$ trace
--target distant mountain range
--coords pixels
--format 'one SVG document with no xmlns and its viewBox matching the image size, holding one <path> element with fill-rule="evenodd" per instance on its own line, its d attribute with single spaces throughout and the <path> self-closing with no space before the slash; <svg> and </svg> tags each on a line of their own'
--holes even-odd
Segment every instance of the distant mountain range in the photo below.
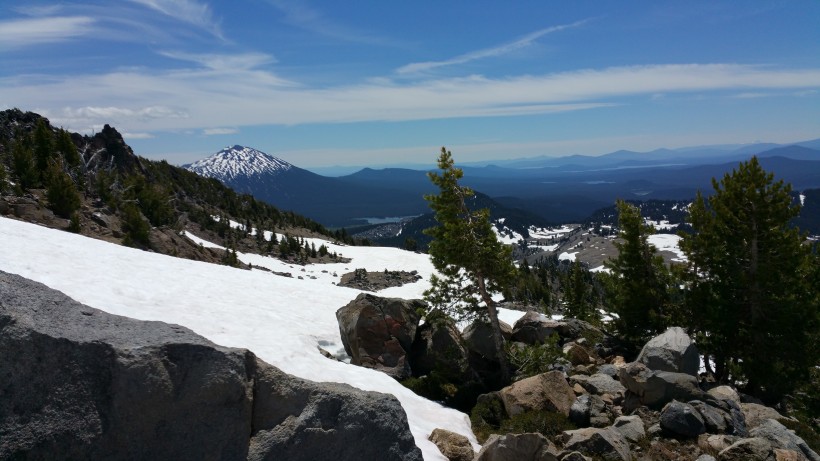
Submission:
<svg viewBox="0 0 820 461">
<path fill-rule="evenodd" d="M 388 185 L 380 186 L 350 182 L 340 178 L 326 177 L 295 166 L 285 161 L 252 148 L 235 145 L 222 150 L 204 159 L 182 167 L 207 177 L 216 178 L 238 192 L 249 193 L 256 198 L 282 209 L 296 211 L 300 214 L 314 219 L 328 226 L 337 227 L 365 224 L 367 218 L 420 215 L 428 210 L 421 196 L 415 193 L 392 188 Z"/>
<path fill-rule="evenodd" d="M 619 151 L 596 157 L 578 155 L 559 158 L 536 158 L 507 162 L 503 165 L 464 166 L 464 184 L 484 194 L 492 202 L 491 209 L 506 210 L 507 215 L 525 213 L 544 222 L 556 224 L 581 221 L 600 208 L 611 205 L 616 199 L 637 200 L 659 199 L 668 200 L 691 199 L 699 189 L 707 195 L 712 189 L 711 180 L 722 176 L 753 155 L 758 156 L 763 167 L 799 190 L 820 187 L 820 139 L 792 145 L 759 144 L 729 149 L 724 146 L 672 150 L 664 149 L 646 153 Z M 423 195 L 436 192 L 425 170 L 396 168 L 373 169 L 365 168 L 352 174 L 336 177 L 321 176 L 251 148 L 233 146 L 185 167 L 203 175 L 216 178 L 240 192 L 245 192 L 281 208 L 295 211 L 331 227 L 349 227 L 369 223 L 368 218 L 393 218 L 422 215 L 429 211 Z"/>
</svg>

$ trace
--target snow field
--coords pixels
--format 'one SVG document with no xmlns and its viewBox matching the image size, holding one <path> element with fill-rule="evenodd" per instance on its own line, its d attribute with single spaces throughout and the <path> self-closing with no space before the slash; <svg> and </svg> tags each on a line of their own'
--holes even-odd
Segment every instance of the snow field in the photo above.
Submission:
<svg viewBox="0 0 820 461">
<path fill-rule="evenodd" d="M 420 282 L 381 291 L 378 296 L 420 298 L 434 269 L 427 256 L 392 248 L 339 246 L 316 239 L 306 239 L 310 243 L 327 245 L 330 250 L 351 258 L 352 262 L 302 267 L 262 256 L 238 253 L 240 259 L 253 265 L 293 273 L 293 278 L 278 276 L 262 270 L 244 270 L 146 252 L 6 218 L 0 218 L 0 239 L 3 243 L 0 270 L 21 275 L 61 291 L 80 302 L 110 313 L 143 320 L 157 320 L 185 326 L 219 345 L 249 349 L 263 360 L 293 375 L 315 381 L 347 383 L 360 389 L 394 394 L 406 411 L 412 433 L 426 460 L 446 460 L 427 438 L 434 428 L 443 428 L 465 435 L 479 448 L 466 415 L 420 397 L 383 373 L 327 359 L 316 351 L 319 345 L 333 352 L 342 347 L 335 311 L 357 297 L 360 291 L 334 285 L 342 274 L 357 267 L 372 270 L 417 270 L 424 279 Z M 502 318 L 512 325 L 523 312 L 502 312 Z M 212 244 L 200 239 L 205 247 Z"/>
</svg>

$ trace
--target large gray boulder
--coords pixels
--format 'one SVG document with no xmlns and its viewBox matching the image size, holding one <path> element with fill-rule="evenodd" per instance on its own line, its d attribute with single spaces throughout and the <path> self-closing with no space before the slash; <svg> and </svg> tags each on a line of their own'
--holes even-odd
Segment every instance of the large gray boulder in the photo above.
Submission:
<svg viewBox="0 0 820 461">
<path fill-rule="evenodd" d="M 184 328 L 159 322 L 145 322 L 108 314 L 81 304 L 41 284 L 0 271 L 0 459 L 55 459 L 105 459 L 109 460 L 162 459 L 241 460 L 374 459 L 421 460 L 421 452 L 415 445 L 403 410 L 395 397 L 355 389 L 343 384 L 319 384 L 292 377 L 263 362 L 246 350 L 220 347 Z M 350 442 L 367 438 L 367 444 Z"/>
<path fill-rule="evenodd" d="M 540 433 L 524 433 L 523 434 L 491 435 L 484 444 L 481 450 L 476 457 L 474 461 L 558 461 L 557 451 L 551 442 Z"/>
<path fill-rule="evenodd" d="M 675 399 L 682 401 L 699 400 L 709 400 L 710 396 L 700 389 L 696 378 L 690 374 L 651 370 L 641 363 L 637 362 L 632 362 L 619 369 L 620 382 L 626 387 L 629 392 L 638 398 L 640 404 L 655 408 L 660 408 L 667 403 Z"/>
<path fill-rule="evenodd" d="M 776 456 L 771 445 L 766 439 L 760 438 L 746 438 L 738 441 L 718 453 L 718 461 L 776 461 Z"/>
<path fill-rule="evenodd" d="M 811 449 L 806 442 L 779 422 L 773 419 L 766 419 L 749 432 L 751 437 L 759 437 L 768 440 L 774 448 L 790 450 L 801 454 L 810 461 L 820 461 L 820 455 Z"/>
<path fill-rule="evenodd" d="M 498 362 L 497 354 L 493 337 L 492 326 L 487 322 L 477 320 L 466 327 L 462 334 L 466 347 L 470 353 L 492 362 Z M 512 333 L 512 329 L 509 324 L 499 320 L 500 326 L 504 340 L 510 340 Z"/>
<path fill-rule="evenodd" d="M 520 342 L 531 345 L 545 343 L 552 335 L 557 334 L 557 330 L 558 322 L 555 321 L 540 313 L 533 311 L 528 311 L 512 326 L 512 341 Z"/>
<path fill-rule="evenodd" d="M 732 420 L 730 414 L 721 408 L 706 404 L 704 402 L 695 400 L 688 402 L 700 415 L 704 423 L 707 432 L 713 434 L 718 434 L 727 433 L 727 429 L 731 433 L 733 428 L 731 424 Z"/>
<path fill-rule="evenodd" d="M 699 365 L 699 353 L 695 344 L 681 327 L 670 327 L 663 333 L 653 338 L 645 344 L 636 361 L 645 364 L 649 369 L 653 370 L 687 374 L 697 376 Z"/>
<path fill-rule="evenodd" d="M 575 400 L 570 409 L 569 418 L 577 427 L 605 427 L 610 425 L 611 417 L 607 409 L 606 404 L 601 397 L 593 394 L 582 394 Z"/>
<path fill-rule="evenodd" d="M 551 371 L 518 381 L 500 390 L 499 394 L 503 402 L 506 411 L 509 416 L 514 416 L 527 411 L 538 410 L 546 410 L 560 412 L 566 416 L 570 415 L 570 409 L 575 399 L 575 395 L 561 372 L 557 371 Z"/>
<path fill-rule="evenodd" d="M 420 300 L 407 300 L 396 298 L 385 298 L 363 293 L 345 306 L 336 311 L 336 315 L 344 348 L 351 358 L 351 364 L 379 370 L 397 379 L 404 379 L 411 376 L 411 369 L 408 357 L 416 334 L 420 318 L 418 311 L 425 304 Z"/>
<path fill-rule="evenodd" d="M 565 450 L 570 451 L 578 451 L 584 454 L 596 455 L 602 459 L 609 461 L 631 461 L 632 457 L 628 442 L 622 433 L 609 426 L 608 428 L 586 428 L 574 430 L 564 431 L 561 436 L 564 443 Z"/>
<path fill-rule="evenodd" d="M 729 386 L 725 385 L 721 385 L 716 387 L 712 388 L 707 391 L 708 394 L 716 399 L 721 400 L 730 400 L 740 405 L 741 401 L 740 397 L 736 390 Z"/>
<path fill-rule="evenodd" d="M 660 425 L 662 429 L 676 436 L 692 438 L 706 432 L 706 426 L 700 413 L 691 405 L 673 400 L 662 409 L 660 417 Z"/>
<path fill-rule="evenodd" d="M 633 415 L 629 416 L 619 416 L 611 426 L 616 430 L 622 434 L 630 443 L 638 443 L 646 437 L 645 425 L 642 419 L 637 415 Z"/>
<path fill-rule="evenodd" d="M 501 387 L 505 384 L 495 346 L 491 324 L 478 320 L 465 327 L 462 336 L 468 352 L 469 365 L 486 387 L 496 389 Z M 503 339 L 508 341 L 512 333 L 511 327 L 503 321 L 499 321 Z"/>
<path fill-rule="evenodd" d="M 776 420 L 784 418 L 778 411 L 773 408 L 764 405 L 753 403 L 741 403 L 740 407 L 744 416 L 747 428 L 751 430 L 763 422 L 768 419 L 774 419 Z"/>
<path fill-rule="evenodd" d="M 572 384 L 579 384 L 589 393 L 600 395 L 608 394 L 614 397 L 623 397 L 626 389 L 618 380 L 608 375 L 600 373 L 596 373 L 591 376 L 577 375 L 571 376 L 569 380 Z"/>
</svg>

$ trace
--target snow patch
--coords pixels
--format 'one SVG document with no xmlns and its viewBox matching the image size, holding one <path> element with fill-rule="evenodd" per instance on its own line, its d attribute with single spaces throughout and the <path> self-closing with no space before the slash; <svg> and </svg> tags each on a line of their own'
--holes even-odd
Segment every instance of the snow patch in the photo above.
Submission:
<svg viewBox="0 0 820 461">
<path fill-rule="evenodd" d="M 654 234 L 647 237 L 648 243 L 655 246 L 660 251 L 668 251 L 676 254 L 676 257 L 672 259 L 672 261 L 679 262 L 686 262 L 687 260 L 682 250 L 680 249 L 679 244 L 681 237 L 673 234 Z"/>
</svg>

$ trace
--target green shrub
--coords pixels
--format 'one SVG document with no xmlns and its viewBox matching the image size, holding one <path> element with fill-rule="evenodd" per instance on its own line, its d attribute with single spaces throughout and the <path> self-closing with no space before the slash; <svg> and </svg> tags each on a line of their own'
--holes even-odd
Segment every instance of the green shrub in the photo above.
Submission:
<svg viewBox="0 0 820 461">
<path fill-rule="evenodd" d="M 491 434 L 499 432 L 499 428 L 506 417 L 506 412 L 500 399 L 491 395 L 481 397 L 470 412 L 470 418 L 472 429 L 479 443 L 484 443 Z"/>
<path fill-rule="evenodd" d="M 467 412 L 475 405 L 476 400 L 480 394 L 486 391 L 479 383 L 473 381 L 465 383 L 457 384 L 446 378 L 445 374 L 437 371 L 434 371 L 427 375 L 420 377 L 412 377 L 402 381 L 400 383 L 418 395 L 440 403 L 446 406 Z"/>
<path fill-rule="evenodd" d="M 81 227 L 79 213 L 75 212 L 71 215 L 71 216 L 68 228 L 67 230 L 74 233 L 80 233 Z"/>
<path fill-rule="evenodd" d="M 566 430 L 570 430 L 576 428 L 563 413 L 543 410 L 535 410 L 518 414 L 502 422 L 498 433 L 504 434 L 509 433 L 530 433 L 537 432 L 549 438 L 557 435 Z"/>
<path fill-rule="evenodd" d="M 544 373 L 550 371 L 551 366 L 558 359 L 564 356 L 558 344 L 558 335 L 554 334 L 549 337 L 545 343 L 537 345 L 528 345 L 512 344 L 505 347 L 509 362 L 516 370 L 514 381 Z"/>
</svg>

